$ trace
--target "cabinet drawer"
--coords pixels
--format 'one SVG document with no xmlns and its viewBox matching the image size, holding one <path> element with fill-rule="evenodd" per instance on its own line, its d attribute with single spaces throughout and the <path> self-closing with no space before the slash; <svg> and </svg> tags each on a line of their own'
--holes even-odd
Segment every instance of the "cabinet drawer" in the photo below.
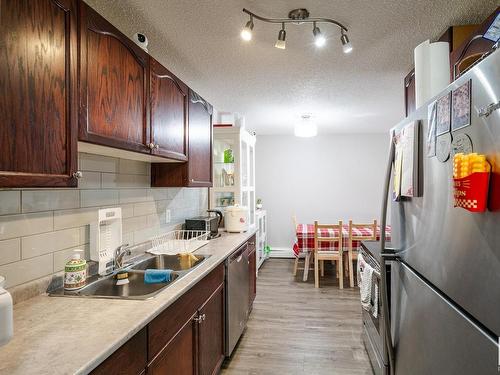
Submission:
<svg viewBox="0 0 500 375">
<path fill-rule="evenodd" d="M 93 375 L 112 375 L 116 374 L 125 375 L 134 375 L 141 374 L 146 367 L 147 349 L 147 329 L 144 328 L 117 350 L 95 369 L 90 373 Z"/>
<path fill-rule="evenodd" d="M 224 266 L 221 264 L 199 282 L 190 290 L 165 310 L 149 324 L 149 340 L 148 360 L 151 361 L 168 343 L 182 328 L 186 321 L 186 317 L 194 315 L 198 309 L 224 281 Z"/>
</svg>

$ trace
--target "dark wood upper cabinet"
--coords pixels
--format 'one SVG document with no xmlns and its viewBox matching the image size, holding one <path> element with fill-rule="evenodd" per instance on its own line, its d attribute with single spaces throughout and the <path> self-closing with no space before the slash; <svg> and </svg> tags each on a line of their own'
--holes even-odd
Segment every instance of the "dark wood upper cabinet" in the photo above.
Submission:
<svg viewBox="0 0 500 375">
<path fill-rule="evenodd" d="M 179 164 L 164 164 L 156 163 L 152 164 L 152 186 L 157 187 L 212 187 L 212 106 L 201 97 L 193 91 L 189 89 L 189 96 L 188 113 L 189 121 L 188 144 L 188 151 L 189 159 L 187 163 Z"/>
<path fill-rule="evenodd" d="M 189 115 L 189 161 L 188 165 L 189 169 L 188 186 L 205 186 L 212 187 L 212 116 L 213 110 L 212 106 L 192 90 L 190 92 Z"/>
<path fill-rule="evenodd" d="M 189 96 L 188 87 L 173 74 L 154 59 L 150 57 L 150 80 L 151 124 L 152 150 L 153 154 L 183 161 L 188 159 L 187 139 L 188 129 L 188 104 Z"/>
<path fill-rule="evenodd" d="M 198 319 L 200 319 L 199 330 L 198 350 L 199 366 L 198 375 L 210 375 L 218 373 L 224 359 L 224 291 L 222 283 L 218 288 L 199 310 Z"/>
<path fill-rule="evenodd" d="M 76 3 L 72 0 L 1 0 L 0 5 L 0 115 L 1 122 L 0 152 L 0 187 L 75 187 L 78 180 L 72 175 L 76 172 L 77 164 L 76 133 L 77 129 L 76 94 L 77 48 L 77 26 Z"/>
<path fill-rule="evenodd" d="M 102 145 L 138 152 L 150 153 L 149 142 L 150 131 L 149 120 L 149 55 L 91 8 L 82 1 L 80 7 L 80 93 L 79 136 L 80 140 Z"/>
</svg>

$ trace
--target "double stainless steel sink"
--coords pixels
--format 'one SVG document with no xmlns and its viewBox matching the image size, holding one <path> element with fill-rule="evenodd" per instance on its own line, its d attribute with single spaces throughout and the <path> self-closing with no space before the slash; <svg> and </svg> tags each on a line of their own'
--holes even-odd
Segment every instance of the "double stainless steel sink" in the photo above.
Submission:
<svg viewBox="0 0 500 375">
<path fill-rule="evenodd" d="M 197 259 L 175 255 L 148 255 L 139 258 L 134 262 L 125 266 L 113 274 L 105 276 L 94 276 L 88 279 L 86 286 L 76 291 L 67 291 L 62 287 L 48 294 L 52 296 L 88 297 L 101 298 L 124 299 L 149 299 L 173 283 L 187 274 L 209 257 L 209 255 L 194 255 Z M 170 281 L 165 283 L 147 284 L 144 279 L 146 269 L 169 269 L 173 271 L 172 276 Z M 128 274 L 128 283 L 123 285 L 117 285 L 116 274 L 120 271 L 126 271 Z"/>
</svg>

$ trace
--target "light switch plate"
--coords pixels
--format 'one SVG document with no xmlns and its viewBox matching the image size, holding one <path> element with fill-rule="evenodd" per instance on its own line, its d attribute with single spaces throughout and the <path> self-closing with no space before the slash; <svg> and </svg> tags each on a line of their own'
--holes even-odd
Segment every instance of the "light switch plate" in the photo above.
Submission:
<svg viewBox="0 0 500 375">
<path fill-rule="evenodd" d="M 165 220 L 166 224 L 169 224 L 171 221 L 171 213 L 170 209 L 166 209 L 165 216 Z"/>
</svg>

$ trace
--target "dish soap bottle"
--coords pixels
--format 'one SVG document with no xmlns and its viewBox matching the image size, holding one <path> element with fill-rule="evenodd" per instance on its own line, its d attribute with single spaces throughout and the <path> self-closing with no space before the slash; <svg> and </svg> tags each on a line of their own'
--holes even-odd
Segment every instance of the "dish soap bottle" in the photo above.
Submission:
<svg viewBox="0 0 500 375">
<path fill-rule="evenodd" d="M 64 283 L 64 290 L 76 290 L 82 288 L 86 283 L 86 260 L 82 258 L 83 250 L 75 250 L 75 252 L 65 266 Z"/>
</svg>

